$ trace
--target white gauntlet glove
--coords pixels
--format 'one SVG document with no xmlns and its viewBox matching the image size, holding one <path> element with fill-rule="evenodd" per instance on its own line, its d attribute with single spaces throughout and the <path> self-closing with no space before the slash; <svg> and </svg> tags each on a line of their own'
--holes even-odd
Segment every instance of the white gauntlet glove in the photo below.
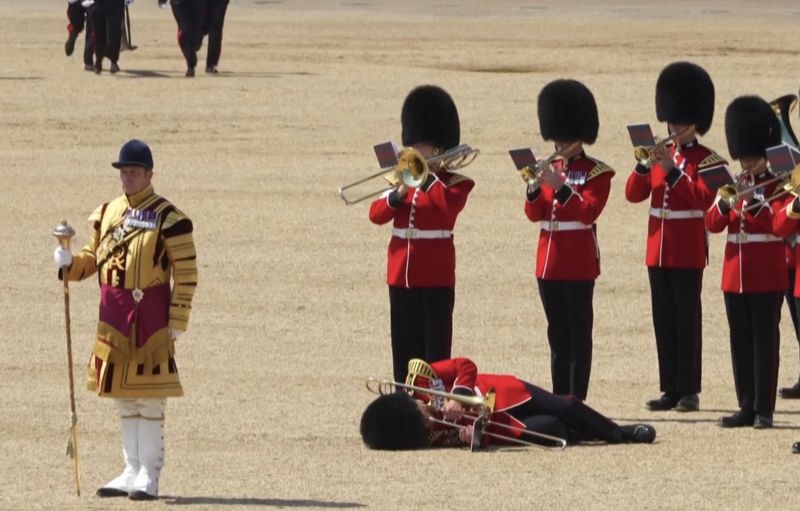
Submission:
<svg viewBox="0 0 800 511">
<path fill-rule="evenodd" d="M 55 249 L 53 256 L 54 261 L 58 268 L 67 267 L 72 264 L 72 254 L 67 250 L 61 247 Z"/>
<path fill-rule="evenodd" d="M 172 340 L 177 340 L 179 336 L 183 333 L 183 331 L 175 329 L 170 328 L 170 333 Z"/>
</svg>

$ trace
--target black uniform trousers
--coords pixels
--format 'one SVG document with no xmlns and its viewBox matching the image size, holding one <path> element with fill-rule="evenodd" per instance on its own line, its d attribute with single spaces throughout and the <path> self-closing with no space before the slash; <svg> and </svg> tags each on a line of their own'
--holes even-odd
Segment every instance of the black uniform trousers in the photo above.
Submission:
<svg viewBox="0 0 800 511">
<path fill-rule="evenodd" d="M 793 324 L 795 336 L 800 346 L 800 330 L 798 330 L 798 321 L 797 312 L 798 308 L 797 303 L 798 300 L 794 297 L 794 289 L 796 272 L 791 268 L 788 272 L 788 276 L 789 286 L 784 294 L 786 303 L 789 309 L 791 319 Z"/>
<path fill-rule="evenodd" d="M 88 9 L 94 31 L 95 62 L 97 66 L 102 66 L 103 58 L 107 57 L 111 62 L 117 62 L 119 58 L 122 33 L 122 27 L 125 7 L 124 0 L 95 0 L 94 4 Z"/>
<path fill-rule="evenodd" d="M 587 398 L 592 359 L 593 299 L 594 281 L 560 281 L 537 279 L 539 292 L 548 323 L 547 334 L 551 352 L 551 374 L 554 394 L 571 394 L 582 400 Z"/>
<path fill-rule="evenodd" d="M 737 398 L 740 410 L 772 418 L 775 404 L 779 359 L 779 333 L 780 311 L 783 298 L 781 292 L 736 294 L 725 292 L 724 296 L 727 316 L 730 330 L 731 353 Z"/>
<path fill-rule="evenodd" d="M 406 288 L 395 286 L 389 286 L 391 326 L 391 341 L 393 361 L 393 371 L 395 382 L 405 382 L 408 363 L 411 358 L 420 358 L 430 363 L 450 358 L 452 341 L 452 316 L 454 308 L 454 287 Z"/>
<path fill-rule="evenodd" d="M 533 398 L 507 411 L 510 415 L 524 423 L 527 429 L 537 432 L 559 437 L 574 441 L 583 441 L 600 440 L 613 443 L 618 443 L 623 439 L 620 427 L 615 423 L 584 403 L 576 396 L 555 395 L 527 382 L 523 382 Z"/>
<path fill-rule="evenodd" d="M 197 53 L 201 47 L 204 34 L 208 34 L 207 66 L 217 66 L 221 52 L 224 20 L 229 0 L 172 0 L 171 7 L 175 19 L 178 25 L 178 42 L 187 64 L 187 68 L 195 68 L 197 64 Z"/>
<path fill-rule="evenodd" d="M 86 8 L 82 6 L 80 1 L 74 3 L 68 4 L 67 15 L 69 23 L 68 30 L 70 34 L 75 33 L 80 34 L 86 27 L 83 59 L 85 65 L 93 65 L 94 59 L 94 30 L 92 26 L 91 18 L 88 14 Z"/>
<path fill-rule="evenodd" d="M 651 295 L 652 314 L 657 346 L 661 392 L 680 395 L 695 394 L 701 392 L 702 320 L 701 296 L 703 269 L 681 269 L 648 267 Z"/>
</svg>

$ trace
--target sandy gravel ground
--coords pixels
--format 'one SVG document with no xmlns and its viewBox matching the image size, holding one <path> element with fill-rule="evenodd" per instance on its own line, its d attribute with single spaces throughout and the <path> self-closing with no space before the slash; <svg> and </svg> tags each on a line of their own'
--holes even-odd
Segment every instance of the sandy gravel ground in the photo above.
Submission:
<svg viewBox="0 0 800 511">
<path fill-rule="evenodd" d="M 80 40 L 74 57 L 64 58 L 64 1 L 6 0 L 0 3 L 0 153 L 2 163 L 0 299 L 0 509 L 251 509 L 268 508 L 471 509 L 798 509 L 798 456 L 790 454 L 790 443 L 800 439 L 800 403 L 778 400 L 774 430 L 721 431 L 713 421 L 736 408 L 720 279 L 722 239 L 714 236 L 705 278 L 702 411 L 688 415 L 646 412 L 643 401 L 659 394 L 644 256 L 647 205 L 626 204 L 622 188 L 633 161 L 625 124 L 656 121 L 653 100 L 657 73 L 669 62 L 686 58 L 704 66 L 716 81 L 718 114 L 705 142 L 725 155 L 723 109 L 737 94 L 754 93 L 769 99 L 797 91 L 800 8 L 793 2 L 488 1 L 232 1 L 219 75 L 185 80 L 171 13 L 143 0 L 131 7 L 136 52 L 122 54 L 119 76 L 83 72 Z M 478 183 L 457 226 L 458 273 L 454 353 L 471 356 L 486 372 L 511 372 L 546 387 L 550 386 L 544 317 L 532 275 L 537 228 L 524 218 L 522 186 L 505 151 L 527 145 L 549 153 L 539 134 L 534 103 L 541 86 L 558 77 L 578 78 L 593 89 L 600 109 L 601 133 L 590 153 L 618 169 L 608 205 L 598 224 L 604 269 L 595 290 L 595 350 L 589 402 L 620 422 L 649 421 L 659 430 L 655 445 L 571 447 L 564 452 L 520 450 L 474 454 L 459 450 L 391 454 L 370 452 L 362 446 L 356 429 L 361 410 L 374 397 L 362 387 L 366 376 L 390 376 L 388 301 L 384 278 L 388 228 L 370 225 L 364 205 L 345 207 L 334 194 L 338 186 L 375 170 L 371 144 L 400 137 L 399 114 L 404 95 L 415 85 L 436 82 L 451 92 L 461 113 L 462 139 L 483 151 L 467 172 Z M 84 497 L 74 496 L 71 464 L 64 455 L 69 415 L 62 298 L 51 260 L 53 224 L 66 217 L 78 230 L 76 244 L 86 242 L 91 209 L 120 193 L 112 162 L 122 142 L 134 136 L 150 142 L 156 161 L 156 188 L 195 220 L 201 279 L 189 331 L 179 340 L 178 357 L 187 397 L 170 401 L 167 419 L 167 464 L 161 480 L 162 499 L 152 504 L 98 500 L 93 491 L 121 470 L 120 442 L 113 404 L 82 390 L 84 361 L 88 358 L 98 302 L 93 280 L 72 287 L 72 318 Z M 798 374 L 798 346 L 784 317 L 779 385 L 793 384 Z"/>
</svg>

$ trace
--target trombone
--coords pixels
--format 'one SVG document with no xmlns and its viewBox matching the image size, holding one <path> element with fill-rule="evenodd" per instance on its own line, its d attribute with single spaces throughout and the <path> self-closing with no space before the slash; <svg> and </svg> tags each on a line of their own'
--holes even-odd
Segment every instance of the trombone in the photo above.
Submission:
<svg viewBox="0 0 800 511">
<path fill-rule="evenodd" d="M 634 149 L 634 155 L 636 160 L 642 164 L 649 165 L 654 161 L 654 156 L 672 142 L 676 142 L 681 137 L 689 133 L 695 129 L 694 125 L 690 125 L 682 131 L 675 133 L 664 139 L 660 140 L 656 137 L 656 143 L 651 146 L 636 146 Z"/>
<path fill-rule="evenodd" d="M 546 159 L 542 161 L 538 161 L 530 165 L 524 167 L 518 170 L 523 180 L 531 187 L 539 187 L 544 173 L 549 167 L 553 163 L 557 160 L 564 158 L 568 154 L 572 152 L 579 144 L 579 142 L 574 142 L 568 146 L 557 150 Z"/>
<path fill-rule="evenodd" d="M 451 171 L 463 168 L 472 163 L 479 153 L 479 149 L 474 149 L 466 144 L 462 144 L 443 153 L 427 159 L 417 150 L 410 147 L 404 148 L 397 153 L 394 164 L 390 167 L 382 169 L 376 173 L 338 188 L 338 196 L 349 206 L 392 190 L 402 183 L 409 187 L 415 188 L 426 182 L 429 174 L 444 170 Z M 379 177 L 382 177 L 389 182 L 389 186 L 352 198 L 347 196 L 346 191 Z"/>
<path fill-rule="evenodd" d="M 446 399 L 452 399 L 470 407 L 478 408 L 479 414 L 463 413 L 462 418 L 473 421 L 473 435 L 470 450 L 474 451 L 480 444 L 480 439 L 484 436 L 495 438 L 512 443 L 551 450 L 553 448 L 512 436 L 511 434 L 527 435 L 555 443 L 560 451 L 568 445 L 565 439 L 506 424 L 491 420 L 491 415 L 494 410 L 496 398 L 494 388 L 487 392 L 485 396 L 466 396 L 383 379 L 369 378 L 366 381 L 366 386 L 369 391 L 381 395 L 387 395 L 401 389 Z M 459 429 L 464 429 L 468 426 L 444 419 L 428 416 L 428 420 Z M 487 430 L 491 427 L 509 430 L 509 436 Z M 434 404 L 433 408 L 440 410 L 440 406 Z"/>
<path fill-rule="evenodd" d="M 738 184 L 746 172 L 738 175 L 736 179 L 737 183 L 733 185 L 727 185 L 719 189 L 718 192 L 722 199 L 727 202 L 728 206 L 734 209 L 736 204 L 741 197 L 760 188 L 771 184 L 778 181 L 783 181 L 783 184 L 771 195 L 763 199 L 763 202 L 769 203 L 788 194 L 796 196 L 800 196 L 800 165 L 797 165 L 792 171 L 787 173 L 776 176 L 755 185 L 740 189 L 738 188 Z M 744 207 L 739 210 L 740 213 L 748 212 L 761 206 L 761 201 L 757 201 Z"/>
</svg>

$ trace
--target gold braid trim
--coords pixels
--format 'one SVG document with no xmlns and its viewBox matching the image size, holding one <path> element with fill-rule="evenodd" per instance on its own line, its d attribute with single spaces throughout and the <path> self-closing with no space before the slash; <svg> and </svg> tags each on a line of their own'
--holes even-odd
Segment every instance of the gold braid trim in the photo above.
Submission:
<svg viewBox="0 0 800 511">
<path fill-rule="evenodd" d="M 715 152 L 711 151 L 709 155 L 701 161 L 697 168 L 701 169 L 722 163 L 726 161 L 724 158 Z"/>
<path fill-rule="evenodd" d="M 586 179 L 588 181 L 604 173 L 611 172 L 613 175 L 615 172 L 611 167 L 604 163 L 598 160 L 594 160 L 596 164 L 589 172 Z"/>
</svg>

